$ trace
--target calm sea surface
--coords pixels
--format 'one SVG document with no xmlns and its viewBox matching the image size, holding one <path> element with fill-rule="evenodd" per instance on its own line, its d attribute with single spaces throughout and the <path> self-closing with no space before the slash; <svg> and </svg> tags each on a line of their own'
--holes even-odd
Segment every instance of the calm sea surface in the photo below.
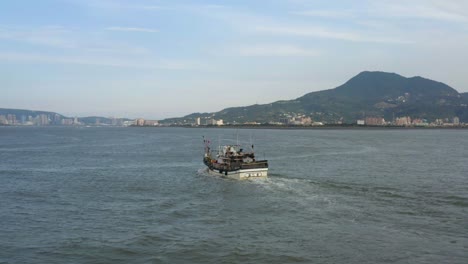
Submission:
<svg viewBox="0 0 468 264">
<path fill-rule="evenodd" d="M 0 132 L 0 263 L 464 263 L 468 263 L 468 130 L 238 130 L 239 138 L 249 140 L 254 138 L 258 157 L 269 159 L 271 176 L 267 179 L 240 181 L 221 179 L 206 174 L 202 162 L 203 149 L 202 138 L 203 134 L 217 143 L 218 136 L 235 141 L 237 129 L 137 128 L 58 128 L 1 127 Z"/>
</svg>

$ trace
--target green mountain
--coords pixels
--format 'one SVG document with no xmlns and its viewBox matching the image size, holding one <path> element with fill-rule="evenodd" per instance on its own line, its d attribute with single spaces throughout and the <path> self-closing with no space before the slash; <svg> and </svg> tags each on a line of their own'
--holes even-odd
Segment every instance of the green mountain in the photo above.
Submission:
<svg viewBox="0 0 468 264">
<path fill-rule="evenodd" d="M 358 119 L 368 117 L 383 117 L 387 120 L 401 116 L 410 116 L 414 118 L 423 118 L 432 121 L 438 118 L 451 118 L 459 115 L 461 122 L 468 122 L 467 93 L 461 94 L 446 84 L 420 77 L 407 78 L 394 73 L 378 72 L 371 72 L 367 71 L 359 74 L 340 86 L 333 89 L 309 93 L 294 100 L 280 101 L 268 104 L 229 108 L 213 113 L 196 113 L 180 118 L 166 119 L 161 122 L 166 123 L 193 123 L 196 117 L 222 119 L 227 123 L 240 123 L 256 121 L 261 123 L 270 122 L 277 122 L 284 117 L 300 114 L 312 117 L 313 120 L 332 123 L 341 120 L 346 123 L 353 123 Z"/>
<path fill-rule="evenodd" d="M 465 104 L 467 104 L 468 102 L 468 92 L 464 93 L 461 93 L 462 99 Z"/>
</svg>

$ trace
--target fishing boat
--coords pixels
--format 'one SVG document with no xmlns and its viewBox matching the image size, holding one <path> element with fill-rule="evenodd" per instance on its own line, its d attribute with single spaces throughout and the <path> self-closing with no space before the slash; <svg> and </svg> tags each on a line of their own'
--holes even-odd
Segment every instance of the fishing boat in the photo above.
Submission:
<svg viewBox="0 0 468 264">
<path fill-rule="evenodd" d="M 268 176 L 268 160 L 257 160 L 254 151 L 254 145 L 252 144 L 249 151 L 244 150 L 239 144 L 218 146 L 218 150 L 212 150 L 210 147 L 211 141 L 204 139 L 205 151 L 203 161 L 208 168 L 209 174 L 239 180 L 251 178 L 260 178 Z"/>
</svg>

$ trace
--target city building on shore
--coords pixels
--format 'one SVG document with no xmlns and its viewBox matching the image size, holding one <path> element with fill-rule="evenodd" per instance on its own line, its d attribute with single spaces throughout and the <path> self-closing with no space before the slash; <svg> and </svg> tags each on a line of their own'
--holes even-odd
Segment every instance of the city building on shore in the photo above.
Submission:
<svg viewBox="0 0 468 264">
<path fill-rule="evenodd" d="M 262 124 L 254 121 L 251 122 L 245 122 L 244 125 L 260 125 Z"/>
<path fill-rule="evenodd" d="M 381 126 L 386 125 L 385 119 L 381 117 L 366 117 L 365 120 L 365 125 L 374 126 Z"/>
<path fill-rule="evenodd" d="M 139 126 L 144 126 L 145 120 L 141 118 L 135 120 L 134 125 Z"/>
<path fill-rule="evenodd" d="M 137 118 L 133 123 L 134 126 L 159 126 L 159 121 L 157 120 L 146 120 L 142 118 Z"/>
<path fill-rule="evenodd" d="M 207 125 L 219 126 L 223 126 L 224 125 L 223 120 L 224 119 L 215 120 L 217 119 L 207 119 L 206 124 Z"/>
<path fill-rule="evenodd" d="M 308 126 L 313 124 L 313 120 L 309 117 L 301 114 L 295 115 L 297 114 L 293 114 L 291 115 L 287 115 L 284 117 L 279 118 L 279 123 L 285 125 L 291 125 Z"/>
<path fill-rule="evenodd" d="M 396 118 L 395 123 L 396 126 L 410 126 L 412 124 L 411 119 L 411 117 L 407 116 L 403 117 L 400 117 Z"/>
<path fill-rule="evenodd" d="M 144 122 L 144 126 L 157 126 L 159 125 L 159 121 L 155 120 L 145 120 Z"/>
<path fill-rule="evenodd" d="M 8 121 L 5 115 L 0 115 L 0 125 L 8 125 Z"/>
<path fill-rule="evenodd" d="M 71 119 L 62 119 L 61 122 L 62 125 L 70 126 L 73 125 L 73 121 L 75 120 Z"/>
</svg>

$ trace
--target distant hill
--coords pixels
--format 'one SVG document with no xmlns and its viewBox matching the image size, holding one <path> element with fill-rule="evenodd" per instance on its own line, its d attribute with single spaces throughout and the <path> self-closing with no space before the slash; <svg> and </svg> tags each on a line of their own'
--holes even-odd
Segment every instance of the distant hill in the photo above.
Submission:
<svg viewBox="0 0 468 264">
<path fill-rule="evenodd" d="M 17 118 L 21 118 L 21 116 L 25 116 L 26 117 L 30 116 L 35 117 L 42 114 L 54 116 L 55 115 L 57 115 L 63 118 L 64 118 L 64 116 L 54 112 L 42 111 L 27 110 L 21 109 L 14 109 L 0 108 L 0 115 L 5 115 L 12 114 L 17 116 Z"/>
<path fill-rule="evenodd" d="M 65 119 L 66 117 L 60 114 L 54 112 L 44 111 L 27 110 L 21 109 L 14 109 L 0 108 L 0 116 L 5 116 L 5 117 L 13 115 L 18 123 L 24 123 L 28 121 L 34 120 L 36 118 L 41 115 L 45 115 L 50 120 L 50 124 L 56 125 L 60 125 L 61 124 L 61 120 Z M 4 121 L 0 119 L 0 123 L 4 124 Z"/>
<path fill-rule="evenodd" d="M 461 93 L 461 95 L 463 99 L 464 102 L 467 103 L 468 103 L 468 92 L 464 93 Z"/>
<path fill-rule="evenodd" d="M 61 125 L 63 124 L 62 120 L 67 119 L 74 122 L 74 117 L 67 117 L 63 115 L 59 114 L 55 112 L 43 111 L 39 111 L 19 109 L 14 109 L 0 108 L 0 116 L 14 115 L 18 123 L 24 123 L 28 121 L 36 119 L 38 116 L 45 115 L 49 121 L 48 124 L 53 125 Z M 110 118 L 95 116 L 90 117 L 81 117 L 77 118 L 77 121 L 85 125 L 121 125 L 123 121 L 129 121 L 132 119 L 122 118 Z"/>
<path fill-rule="evenodd" d="M 438 118 L 451 118 L 458 115 L 463 122 L 468 122 L 468 109 L 465 104 L 468 99 L 468 93 L 461 94 L 446 84 L 420 77 L 407 78 L 395 73 L 364 71 L 342 85 L 332 89 L 309 93 L 294 100 L 280 101 L 269 104 L 227 108 L 218 112 L 210 113 L 196 113 L 180 118 L 167 119 L 161 122 L 192 122 L 196 117 L 222 119 L 226 122 L 233 123 L 241 123 L 254 121 L 262 123 L 272 121 L 276 121 L 289 114 L 303 114 L 309 116 L 318 121 L 333 122 L 341 120 L 347 123 L 353 123 L 358 119 L 370 116 L 383 117 L 387 120 L 400 116 L 410 116 L 414 118 L 424 118 L 431 120 Z"/>
</svg>

